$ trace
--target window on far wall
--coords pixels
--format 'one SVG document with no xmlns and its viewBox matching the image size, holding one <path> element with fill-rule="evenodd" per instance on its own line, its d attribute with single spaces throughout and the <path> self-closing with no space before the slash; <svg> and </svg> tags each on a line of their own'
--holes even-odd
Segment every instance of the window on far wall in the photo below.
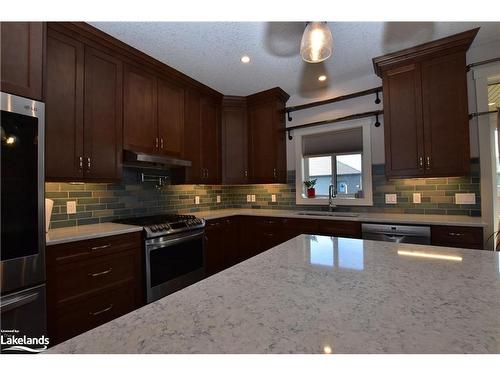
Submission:
<svg viewBox="0 0 500 375">
<path fill-rule="evenodd" d="M 311 128 L 295 134 L 296 144 L 296 204 L 328 205 L 329 186 L 333 184 L 337 196 L 336 205 L 372 205 L 371 157 L 370 122 L 336 125 L 333 130 L 326 127 Z M 314 198 L 308 196 L 303 181 L 316 179 L 316 194 Z"/>
<path fill-rule="evenodd" d="M 357 198 L 361 197 L 363 193 L 362 186 L 362 152 L 338 154 L 305 157 L 305 180 L 310 179 L 316 179 L 316 196 L 328 196 L 330 183 L 336 186 L 336 192 L 339 198 Z"/>
</svg>

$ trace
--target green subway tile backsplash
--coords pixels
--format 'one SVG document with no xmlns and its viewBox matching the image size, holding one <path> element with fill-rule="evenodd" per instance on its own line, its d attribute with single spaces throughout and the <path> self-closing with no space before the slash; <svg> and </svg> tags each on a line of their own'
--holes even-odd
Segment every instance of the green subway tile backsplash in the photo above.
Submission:
<svg viewBox="0 0 500 375">
<path fill-rule="evenodd" d="M 51 222 L 51 228 L 56 228 L 105 222 L 121 217 L 138 216 L 174 212 L 183 213 L 228 208 L 261 208 L 274 209 L 327 210 L 327 207 L 295 205 L 295 171 L 288 171 L 288 184 L 242 185 L 217 186 L 205 185 L 173 185 L 164 187 L 160 190 L 156 189 L 154 183 L 141 183 L 139 170 L 124 168 L 123 179 L 120 184 L 71 183 L 46 183 L 46 197 L 55 201 Z M 373 206 L 366 207 L 354 206 L 339 206 L 338 211 L 428 214 L 481 216 L 480 193 L 479 159 L 471 159 L 471 174 L 463 177 L 437 178 L 399 179 L 387 180 L 384 173 L 384 165 L 374 165 L 372 169 L 373 177 Z M 476 193 L 476 205 L 454 205 L 454 194 L 459 193 Z M 398 205 L 385 205 L 385 193 L 395 193 L 398 197 Z M 77 200 L 77 214 L 66 214 L 66 201 Z M 411 203 L 413 192 L 421 192 L 422 204 Z M 247 194 L 256 194 L 256 202 L 246 203 Z M 200 205 L 194 205 L 195 196 L 200 196 Z M 271 202 L 271 194 L 276 194 L 277 202 Z M 221 203 L 216 202 L 216 195 L 221 195 Z"/>
</svg>

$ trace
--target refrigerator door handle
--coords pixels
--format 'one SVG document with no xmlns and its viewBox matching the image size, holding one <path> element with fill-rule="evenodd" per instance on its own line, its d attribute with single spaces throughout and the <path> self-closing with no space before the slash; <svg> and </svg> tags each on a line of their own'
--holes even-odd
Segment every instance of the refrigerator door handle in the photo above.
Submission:
<svg viewBox="0 0 500 375">
<path fill-rule="evenodd" d="M 38 292 L 34 292 L 23 296 L 16 296 L 8 298 L 3 298 L 1 301 L 1 309 L 2 313 L 13 310 L 14 309 L 19 307 L 30 303 L 34 301 L 39 297 L 39 293 Z"/>
</svg>

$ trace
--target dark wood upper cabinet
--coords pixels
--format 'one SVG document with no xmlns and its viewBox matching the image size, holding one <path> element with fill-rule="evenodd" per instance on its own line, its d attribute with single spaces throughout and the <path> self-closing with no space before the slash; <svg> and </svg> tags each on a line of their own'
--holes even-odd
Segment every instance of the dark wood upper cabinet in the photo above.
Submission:
<svg viewBox="0 0 500 375">
<path fill-rule="evenodd" d="M 126 65 L 124 72 L 124 98 L 123 121 L 123 145 L 124 149 L 149 153 L 158 152 L 160 147 L 160 142 L 158 137 L 157 118 L 157 81 L 155 75 L 149 73 L 135 66 Z"/>
<path fill-rule="evenodd" d="M 202 96 L 200 104 L 201 144 L 201 150 L 202 182 L 209 184 L 215 184 L 220 183 L 220 104 L 213 98 L 206 96 Z"/>
<path fill-rule="evenodd" d="M 250 182 L 255 183 L 286 183 L 286 150 L 285 127 L 285 105 L 289 95 L 279 88 L 274 88 L 247 97 L 248 109 L 249 152 Z"/>
<path fill-rule="evenodd" d="M 192 166 L 185 169 L 182 177 L 178 178 L 176 182 L 185 183 L 215 184 L 220 183 L 220 123 L 220 103 L 217 99 L 201 94 L 197 90 L 187 89 L 185 96 L 184 150 L 183 158 L 192 161 Z"/>
<path fill-rule="evenodd" d="M 158 135 L 160 142 L 160 151 L 163 153 L 179 156 L 183 154 L 183 138 L 184 116 L 184 88 L 163 79 L 158 79 L 157 88 L 157 96 L 158 94 L 157 105 Z"/>
<path fill-rule="evenodd" d="M 46 106 L 46 152 L 45 159 L 47 181 L 115 181 L 121 177 L 122 125 L 122 63 L 119 59 L 101 51 L 87 46 L 83 43 L 69 36 L 49 28 L 47 41 Z"/>
<path fill-rule="evenodd" d="M 421 91 L 420 66 L 415 63 L 390 70 L 384 75 L 383 82 L 384 91 L 385 151 L 386 168 L 388 177 L 404 175 L 419 176 L 424 174 L 424 149 L 421 107 L 422 98 Z M 396 124 L 391 127 L 387 124 Z"/>
<path fill-rule="evenodd" d="M 247 118 L 246 99 L 243 97 L 225 96 L 223 100 L 222 109 L 222 145 L 221 149 L 222 157 L 222 182 L 226 184 L 243 184 L 248 183 L 248 143 Z"/>
<path fill-rule="evenodd" d="M 84 158 L 83 147 L 83 136 L 84 68 L 84 44 L 48 27 L 46 70 L 45 97 L 46 110 L 45 149 L 46 180 L 66 180 L 73 181 L 82 179 Z"/>
<path fill-rule="evenodd" d="M 422 177 L 457 176 L 467 174 L 470 166 L 466 71 L 466 52 L 476 35 L 479 29 L 475 29 L 373 59 L 375 71 L 383 80 L 386 171 L 387 177 Z"/>
<path fill-rule="evenodd" d="M 121 179 L 122 137 L 122 94 L 123 88 L 122 81 L 123 77 L 122 62 L 116 58 L 92 48 L 85 47 L 85 88 L 84 111 L 84 154 L 87 159 L 85 167 L 85 177 L 92 179 Z"/>
<path fill-rule="evenodd" d="M 45 24 L 41 22 L 1 22 L 1 51 L 0 74 L 2 91 L 40 101 L 42 100 L 43 53 Z"/>
</svg>

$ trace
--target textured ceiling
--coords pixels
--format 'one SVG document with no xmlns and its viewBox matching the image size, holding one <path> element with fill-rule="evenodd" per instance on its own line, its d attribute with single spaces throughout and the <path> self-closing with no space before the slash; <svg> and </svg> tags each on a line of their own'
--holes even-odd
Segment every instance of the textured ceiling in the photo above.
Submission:
<svg viewBox="0 0 500 375">
<path fill-rule="evenodd" d="M 450 23 L 416 22 L 412 23 L 392 22 L 337 22 L 329 23 L 334 39 L 334 55 L 322 64 L 309 64 L 302 62 L 299 53 L 300 40 L 304 27 L 303 22 L 96 22 L 92 25 L 226 95 L 247 95 L 273 87 L 279 86 L 292 95 L 306 96 L 310 93 L 373 73 L 372 62 L 373 57 L 477 27 L 482 26 L 473 46 L 500 39 L 500 23 Z M 240 57 L 247 53 L 252 61 L 248 64 L 241 64 Z M 329 79 L 321 84 L 316 77 L 325 73 Z"/>
</svg>

